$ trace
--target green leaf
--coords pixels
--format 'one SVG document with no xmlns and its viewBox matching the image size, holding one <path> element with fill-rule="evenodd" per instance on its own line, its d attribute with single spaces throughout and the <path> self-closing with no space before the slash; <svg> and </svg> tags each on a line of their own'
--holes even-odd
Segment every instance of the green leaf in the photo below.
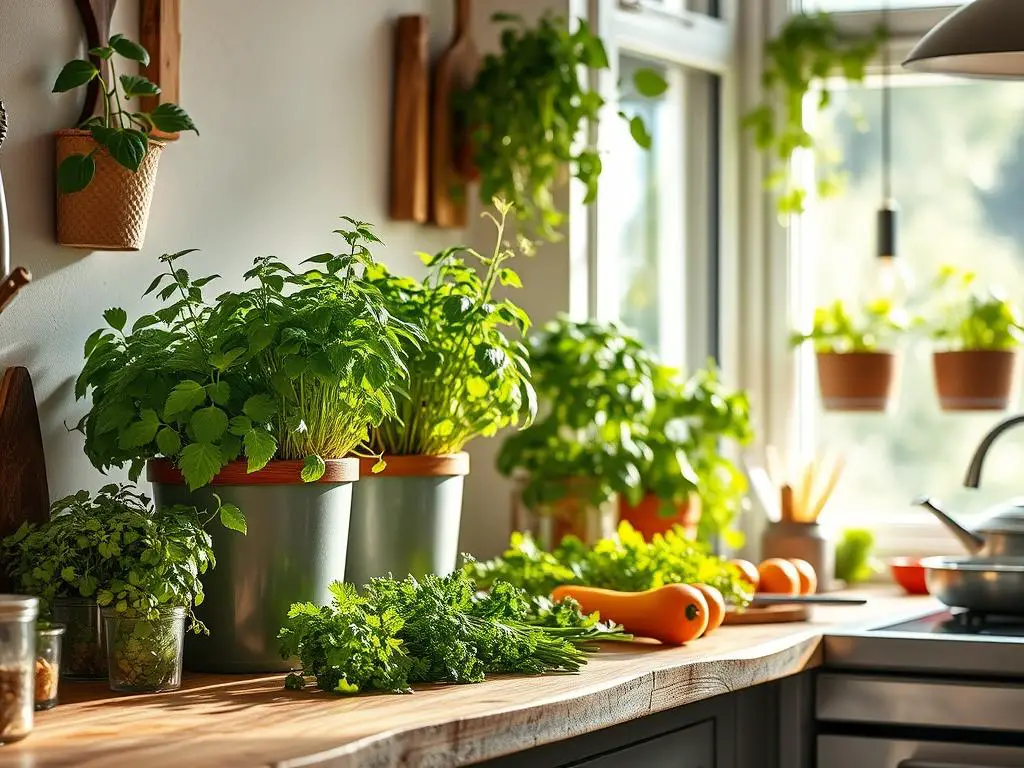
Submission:
<svg viewBox="0 0 1024 768">
<path fill-rule="evenodd" d="M 270 345 L 274 339 L 275 333 L 274 328 L 266 325 L 259 325 L 249 332 L 249 350 L 251 354 L 255 354 L 261 351 Z"/>
<path fill-rule="evenodd" d="M 372 474 L 377 474 L 385 470 L 387 465 L 385 460 L 383 458 L 379 458 L 375 463 L 371 469 Z"/>
<path fill-rule="evenodd" d="M 95 163 L 92 153 L 84 155 L 78 154 L 70 155 L 62 161 L 58 169 L 58 186 L 61 193 L 68 194 L 81 191 L 90 184 L 95 174 Z"/>
<path fill-rule="evenodd" d="M 232 435 L 243 437 L 253 428 L 252 420 L 245 416 L 237 416 L 230 419 L 229 426 L 229 430 Z"/>
<path fill-rule="evenodd" d="M 153 409 L 145 409 L 140 415 L 140 419 L 129 425 L 121 434 L 118 441 L 119 447 L 123 449 L 137 448 L 148 444 L 153 441 L 160 426 L 159 416 Z"/>
<path fill-rule="evenodd" d="M 489 346 L 478 346 L 475 351 L 474 356 L 477 363 L 484 375 L 489 375 L 505 367 L 508 361 L 507 355 L 504 350 L 497 347 Z"/>
<path fill-rule="evenodd" d="M 442 309 L 445 319 L 451 322 L 457 322 L 466 318 L 465 316 L 473 306 L 473 301 L 468 296 L 452 296 L 445 300 Z"/>
<path fill-rule="evenodd" d="M 136 320 L 132 327 L 132 333 L 139 331 L 157 324 L 161 321 L 154 315 L 143 315 Z"/>
<path fill-rule="evenodd" d="M 218 352 L 210 355 L 210 363 L 221 372 L 225 371 L 230 368 L 233 364 L 246 350 L 241 347 L 237 347 L 224 352 Z"/>
<path fill-rule="evenodd" d="M 644 149 L 650 149 L 652 145 L 652 138 L 647 129 L 645 123 L 640 116 L 635 116 L 630 119 L 629 123 L 630 133 L 637 145 Z"/>
<path fill-rule="evenodd" d="M 153 111 L 149 113 L 149 117 L 158 130 L 168 133 L 174 133 L 187 130 L 193 131 L 199 136 L 198 130 L 191 119 L 185 111 L 176 105 L 168 102 L 158 105 Z"/>
<path fill-rule="evenodd" d="M 166 457 L 173 457 L 177 455 L 181 449 L 181 440 L 177 431 L 169 427 L 165 427 L 160 429 L 156 436 L 156 442 L 160 453 Z"/>
<path fill-rule="evenodd" d="M 230 504 L 225 504 L 220 507 L 219 516 L 221 524 L 226 528 L 243 534 L 247 534 L 247 525 L 246 520 L 240 509 L 236 505 Z"/>
<path fill-rule="evenodd" d="M 204 404 L 207 398 L 206 389 L 199 383 L 192 380 L 185 380 L 175 386 L 168 397 L 164 407 L 164 419 L 170 419 L 180 414 L 187 413 Z"/>
<path fill-rule="evenodd" d="M 227 431 L 229 420 L 227 414 L 219 407 L 214 405 L 195 411 L 190 420 L 190 426 L 197 441 L 209 443 L 214 443 Z"/>
<path fill-rule="evenodd" d="M 127 321 L 127 314 L 125 310 L 118 307 L 107 309 L 103 314 L 104 320 L 112 327 L 116 330 L 120 331 L 124 328 Z"/>
<path fill-rule="evenodd" d="M 319 456 L 314 454 L 306 457 L 303 463 L 303 467 L 301 471 L 301 477 L 304 482 L 316 482 L 322 477 L 326 470 L 326 466 L 324 460 Z"/>
<path fill-rule="evenodd" d="M 90 48 L 88 53 L 92 56 L 105 60 L 109 60 L 113 54 L 113 49 L 107 45 L 102 47 L 98 47 Z"/>
<path fill-rule="evenodd" d="M 490 390 L 487 381 L 480 377 L 473 376 L 466 379 L 466 388 L 468 393 L 475 398 L 481 398 L 487 395 Z"/>
<path fill-rule="evenodd" d="M 139 62 L 146 66 L 150 63 L 150 57 L 145 48 L 120 34 L 115 34 L 110 38 L 109 43 L 110 47 L 122 57 Z"/>
<path fill-rule="evenodd" d="M 157 85 L 143 76 L 122 74 L 119 78 L 125 97 L 129 99 L 140 96 L 154 96 L 159 94 L 162 90 Z"/>
<path fill-rule="evenodd" d="M 274 417 L 278 409 L 275 401 L 270 395 L 260 394 L 248 398 L 243 407 L 243 413 L 256 423 L 264 423 L 269 421 Z"/>
<path fill-rule="evenodd" d="M 519 276 L 515 271 L 509 268 L 504 268 L 499 271 L 498 276 L 500 283 L 505 286 L 511 286 L 517 288 L 522 288 L 523 285 Z"/>
<path fill-rule="evenodd" d="M 248 466 L 247 471 L 250 473 L 258 471 L 267 465 L 277 452 L 277 440 L 266 430 L 259 428 L 254 428 L 245 434 L 243 441 L 245 454 L 248 460 Z"/>
<path fill-rule="evenodd" d="M 89 61 L 76 59 L 66 64 L 59 74 L 52 89 L 52 93 L 62 93 L 89 83 L 99 74 L 99 70 Z"/>
<path fill-rule="evenodd" d="M 134 129 L 108 128 L 101 126 L 92 126 L 91 131 L 94 138 L 107 149 L 113 159 L 126 168 L 134 172 L 138 170 L 148 151 L 148 137 L 140 131 Z"/>
<path fill-rule="evenodd" d="M 636 71 L 633 76 L 633 84 L 639 94 L 647 98 L 656 98 L 665 93 L 668 87 L 668 83 L 662 75 L 655 70 L 648 68 L 644 68 Z"/>
<path fill-rule="evenodd" d="M 205 388 L 208 395 L 213 403 L 223 406 L 227 404 L 230 399 L 231 391 L 230 385 L 225 381 L 219 381 L 219 382 L 208 384 Z"/>
<path fill-rule="evenodd" d="M 179 464 L 182 473 L 191 491 L 204 486 L 213 479 L 223 466 L 223 461 L 220 449 L 215 445 L 203 442 L 196 442 L 185 446 L 181 452 Z"/>
</svg>

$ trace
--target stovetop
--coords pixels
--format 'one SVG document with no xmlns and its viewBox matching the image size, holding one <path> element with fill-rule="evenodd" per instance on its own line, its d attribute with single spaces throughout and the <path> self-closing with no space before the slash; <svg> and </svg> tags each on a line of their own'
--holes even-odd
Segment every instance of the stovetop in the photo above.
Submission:
<svg viewBox="0 0 1024 768">
<path fill-rule="evenodd" d="M 1009 616 L 983 613 L 974 611 L 952 609 L 921 616 L 904 622 L 877 628 L 877 631 L 915 633 L 938 635 L 971 636 L 980 638 L 1024 638 L 1024 616 Z"/>
</svg>

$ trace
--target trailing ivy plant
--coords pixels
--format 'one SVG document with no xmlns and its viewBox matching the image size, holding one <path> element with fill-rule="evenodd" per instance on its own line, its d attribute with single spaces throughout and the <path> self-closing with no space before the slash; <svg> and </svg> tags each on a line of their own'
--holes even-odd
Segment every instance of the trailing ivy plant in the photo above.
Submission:
<svg viewBox="0 0 1024 768">
<path fill-rule="evenodd" d="M 347 218 L 350 229 L 337 230 L 348 246 L 342 253 L 324 253 L 307 260 L 305 271 L 297 271 L 273 257 L 259 257 L 245 276 L 249 288 L 220 295 L 212 305 L 204 300 L 203 289 L 216 275 L 193 279 L 179 262 L 190 250 L 160 257 L 166 269 L 152 281 L 145 295 L 156 292 L 163 306 L 127 327 L 127 312 L 116 307 L 103 314 L 109 326 L 92 333 L 85 345 L 86 362 L 75 388 L 78 399 L 91 394 L 92 407 L 77 427 L 86 435 L 85 451 L 97 469 L 131 464 L 130 476 L 137 479 L 147 459 L 163 457 L 177 464 L 191 489 L 205 485 L 227 464 L 243 456 L 251 473 L 275 459 L 303 459 L 302 479 L 313 482 L 323 476 L 326 459 L 343 458 L 368 439 L 368 428 L 396 414 L 394 392 L 407 373 L 402 348 L 421 335 L 417 328 L 391 316 L 379 289 L 365 279 L 364 270 L 377 267 L 368 247 L 379 242 L 370 225 Z"/>
<path fill-rule="evenodd" d="M 1012 303 L 997 289 L 980 290 L 976 287 L 977 275 L 971 271 L 960 270 L 948 265 L 942 267 L 933 283 L 932 305 L 917 322 L 926 328 L 934 340 L 946 348 L 953 350 L 1012 350 L 1024 344 L 1024 329 L 1020 307 Z"/>
<path fill-rule="evenodd" d="M 837 168 L 834 151 L 826 155 L 815 144 L 815 138 L 805 127 L 804 112 L 805 98 L 814 88 L 818 89 L 817 110 L 824 110 L 832 102 L 828 78 L 840 75 L 850 82 L 863 83 L 867 66 L 888 36 L 885 28 L 878 28 L 867 38 L 845 38 L 828 12 L 794 13 L 783 25 L 776 37 L 766 43 L 764 68 L 762 76 L 763 102 L 742 118 L 744 127 L 752 132 L 757 148 L 769 157 L 775 167 L 765 182 L 768 189 L 778 191 L 777 206 L 780 216 L 803 213 L 808 192 L 790 173 L 793 156 L 798 149 L 814 150 L 818 170 L 817 193 L 820 198 L 835 195 L 841 188 L 843 179 Z"/>
<path fill-rule="evenodd" d="M 497 284 L 520 289 L 522 280 L 508 264 L 516 253 L 503 238 L 511 205 L 496 200 L 497 215 L 482 213 L 496 226 L 495 248 L 487 256 L 467 248 L 449 248 L 435 255 L 420 254 L 430 271 L 423 281 L 393 275 L 378 264 L 367 273 L 370 284 L 381 292 L 396 316 L 424 331 L 424 340 L 406 339 L 404 354 L 408 357 L 409 381 L 407 389 L 399 394 L 397 411 L 371 430 L 368 449 L 375 454 L 438 455 L 461 451 L 467 442 L 478 435 L 491 436 L 504 427 L 534 418 L 537 400 L 531 384 L 527 350 L 520 340 L 507 337 L 506 327 L 524 335 L 529 328 L 529 318 L 521 308 L 509 299 L 498 300 L 492 295 Z M 483 269 L 483 277 L 464 257 L 469 257 Z"/>
<path fill-rule="evenodd" d="M 574 322 L 563 316 L 545 326 L 542 333 L 531 340 L 531 362 L 534 382 L 544 415 L 530 427 L 508 437 L 498 455 L 498 471 L 507 476 L 523 471 L 528 477 L 522 495 L 525 504 L 534 510 L 572 495 L 583 495 L 589 503 L 598 504 L 619 493 L 636 503 L 643 494 L 640 466 L 651 459 L 649 448 L 641 440 L 654 405 L 656 363 L 640 342 L 617 325 L 590 321 Z"/>
<path fill-rule="evenodd" d="M 890 348 L 898 335 L 904 332 L 910 324 L 906 314 L 887 299 L 877 299 L 869 302 L 856 312 L 848 308 L 842 300 L 837 300 L 829 305 L 816 308 L 811 332 L 794 332 L 790 340 L 794 347 L 808 341 L 812 342 L 816 352 L 829 353 L 873 352 Z"/>
<path fill-rule="evenodd" d="M 119 34 L 110 37 L 107 45 L 90 49 L 90 54 L 107 62 L 110 72 L 110 82 L 104 79 L 99 69 L 86 59 L 75 59 L 65 65 L 56 79 L 52 92 L 61 93 L 99 81 L 103 114 L 88 118 L 79 126 L 90 132 L 98 146 L 86 154 L 73 154 L 66 158 L 58 168 L 59 191 L 66 194 L 84 190 L 95 176 L 95 152 L 105 149 L 115 161 L 132 172 L 137 172 L 150 149 L 150 133 L 155 129 L 165 132 L 198 131 L 189 115 L 178 105 L 168 102 L 160 104 L 150 112 L 131 111 L 128 104 L 132 99 L 159 95 L 160 88 L 142 75 L 116 73 L 115 55 L 147 66 L 151 58 L 145 48 Z"/>
<path fill-rule="evenodd" d="M 564 18 L 546 14 L 533 26 L 516 14 L 498 13 L 492 19 L 505 26 L 500 37 L 500 52 L 486 56 L 472 88 L 459 95 L 456 106 L 461 124 L 468 135 L 472 162 L 480 177 L 480 199 L 487 205 L 495 196 L 511 202 L 519 218 L 544 239 L 555 240 L 564 215 L 555 206 L 552 190 L 564 165 L 586 188 L 586 203 L 595 201 L 603 163 L 598 150 L 581 135 L 587 124 L 598 119 L 606 100 L 578 76 L 582 68 L 599 71 L 609 70 L 609 60 L 603 43 L 581 19 L 572 31 Z M 655 98 L 667 89 L 666 81 L 652 68 L 635 72 L 632 85 L 641 96 Z M 640 146 L 649 148 L 652 140 L 641 117 L 618 113 L 629 122 L 631 135 Z"/>
</svg>

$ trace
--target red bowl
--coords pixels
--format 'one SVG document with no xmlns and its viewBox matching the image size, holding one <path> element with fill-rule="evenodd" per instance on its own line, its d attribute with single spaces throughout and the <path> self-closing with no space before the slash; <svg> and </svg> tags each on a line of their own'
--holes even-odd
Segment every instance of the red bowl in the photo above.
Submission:
<svg viewBox="0 0 1024 768">
<path fill-rule="evenodd" d="M 919 558 L 905 557 L 900 557 L 890 560 L 890 567 L 893 578 L 909 595 L 924 595 L 929 594 L 925 577 L 925 569 L 921 566 Z"/>
</svg>

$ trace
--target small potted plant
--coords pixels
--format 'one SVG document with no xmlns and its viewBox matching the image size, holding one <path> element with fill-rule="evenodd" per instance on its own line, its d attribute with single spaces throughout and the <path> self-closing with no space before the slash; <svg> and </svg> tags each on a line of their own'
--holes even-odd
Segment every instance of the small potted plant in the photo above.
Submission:
<svg viewBox="0 0 1024 768">
<path fill-rule="evenodd" d="M 158 505 L 184 504 L 207 510 L 223 500 L 244 510 L 251 535 L 236 539 L 215 531 L 214 544 L 224 568 L 212 574 L 197 616 L 211 628 L 211 637 L 190 641 L 185 653 L 188 668 L 214 672 L 272 672 L 288 668 L 277 652 L 276 635 L 281 616 L 295 600 L 324 601 L 331 581 L 344 573 L 353 482 L 359 478 L 359 460 L 351 455 L 366 440 L 369 428 L 396 414 L 394 394 L 407 373 L 402 349 L 420 331 L 391 315 L 379 290 L 366 280 L 364 271 L 378 266 L 367 247 L 379 241 L 368 224 L 349 219 L 350 229 L 338 230 L 346 243 L 345 252 L 319 254 L 300 272 L 273 258 L 259 257 L 245 276 L 246 286 L 207 303 L 202 292 L 213 277 L 192 278 L 180 263 L 185 252 L 161 257 L 166 269 L 149 286 L 165 305 L 127 327 L 127 314 L 117 307 L 104 314 L 109 326 L 94 333 L 86 342 L 86 360 L 75 393 L 92 399 L 92 407 L 80 423 L 87 454 L 98 469 L 131 464 L 130 477 L 147 470 Z"/>
<path fill-rule="evenodd" d="M 506 336 L 506 327 L 524 334 L 530 325 L 526 313 L 509 299 L 497 301 L 492 294 L 497 285 L 521 287 L 519 276 L 508 266 L 515 253 L 503 239 L 510 206 L 495 200 L 497 216 L 484 212 L 496 228 L 496 243 L 490 254 L 484 255 L 470 249 L 453 248 L 423 258 L 430 272 L 423 281 L 397 276 L 378 266 L 368 276 L 369 283 L 381 292 L 396 317 L 423 330 L 424 339 L 408 339 L 404 352 L 408 359 L 409 379 L 396 393 L 398 411 L 370 430 L 362 461 L 361 479 L 354 489 L 345 580 L 359 585 L 390 573 L 397 577 L 452 573 L 457 564 L 464 477 L 469 473 L 469 456 L 463 450 L 468 441 L 480 435 L 491 436 L 504 427 L 532 419 L 536 406 L 523 344 Z M 484 270 L 482 276 L 465 257 L 472 259 Z"/>
<path fill-rule="evenodd" d="M 625 499 L 620 500 L 620 517 L 648 539 L 679 524 L 689 538 L 708 541 L 723 534 L 731 546 L 738 543 L 739 534 L 729 528 L 742 503 L 746 488 L 745 476 L 724 453 L 726 439 L 745 446 L 752 438 L 748 398 L 745 392 L 728 390 L 722 383 L 713 365 L 686 378 L 668 369 L 659 369 L 655 391 L 656 405 L 649 418 L 643 442 L 650 448 L 650 459 L 642 463 L 640 469 L 644 495 L 639 504 L 631 504 Z"/>
<path fill-rule="evenodd" d="M 95 250 L 138 250 L 143 246 L 160 154 L 166 143 L 151 136 L 154 129 L 164 132 L 198 131 L 187 113 L 174 103 L 164 102 L 149 112 L 132 110 L 130 102 L 134 99 L 158 95 L 161 89 L 142 75 L 117 74 L 115 64 L 117 57 L 147 65 L 150 56 L 144 47 L 118 34 L 111 36 L 107 45 L 90 50 L 90 54 L 105 61 L 109 70 L 109 82 L 90 60 L 74 59 L 63 67 L 53 87 L 53 93 L 63 93 L 98 80 L 103 113 L 89 118 L 76 128 L 57 132 L 57 239 L 62 245 Z"/>
<path fill-rule="evenodd" d="M 614 533 L 618 515 L 618 498 L 622 496 L 637 504 L 642 495 L 640 467 L 651 458 L 649 447 L 637 438 L 644 433 L 646 421 L 654 407 L 655 363 L 640 342 L 617 325 L 589 321 L 575 322 L 563 316 L 545 326 L 542 333 L 531 340 L 531 368 L 543 415 L 533 425 L 507 438 L 499 451 L 498 470 L 505 476 L 515 477 L 521 484 L 521 501 L 536 519 L 539 538 L 546 547 L 557 544 L 564 535 L 573 534 L 590 543 Z"/>
<path fill-rule="evenodd" d="M 81 647 L 72 644 L 65 662 L 81 672 L 81 664 L 98 665 L 96 654 L 105 646 L 106 656 L 102 663 L 113 690 L 134 692 L 172 690 L 179 687 L 185 618 L 191 618 L 190 630 L 202 633 L 206 628 L 192 616 L 192 606 L 204 600 L 201 578 L 214 564 L 211 538 L 205 527 L 213 518 L 202 518 L 195 508 L 182 506 L 154 509 L 148 499 L 127 486 L 107 485 L 93 496 L 85 490 L 54 503 L 50 521 L 38 527 L 26 523 L 3 543 L 4 554 L 21 591 L 41 597 L 45 610 L 53 611 L 61 599 L 82 598 L 102 612 L 104 632 L 96 638 L 93 618 L 86 615 L 84 625 L 69 623 L 67 631 L 80 637 Z M 244 519 L 237 508 L 224 504 L 215 514 L 230 529 L 244 528 Z M 87 638 L 95 641 L 88 650 Z"/>
<path fill-rule="evenodd" d="M 1019 308 L 1008 301 L 996 289 L 985 292 L 975 290 L 976 274 L 946 266 L 941 270 L 935 282 L 934 306 L 923 320 L 938 348 L 933 354 L 934 373 L 940 406 L 945 411 L 1007 410 L 1013 392 L 1017 365 L 1017 349 L 1024 341 L 1024 328 Z"/>
<path fill-rule="evenodd" d="M 571 32 L 565 19 L 547 14 L 532 26 L 515 14 L 497 13 L 492 20 L 505 26 L 500 37 L 501 51 L 486 56 L 470 90 L 456 96 L 457 123 L 465 127 L 467 138 L 461 150 L 463 175 L 480 182 L 480 200 L 486 205 L 496 196 L 512 203 L 518 218 L 544 239 L 556 240 L 564 215 L 555 205 L 553 190 L 568 163 L 570 174 L 586 186 L 586 203 L 595 201 L 603 162 L 597 148 L 580 139 L 586 126 L 597 121 L 606 100 L 577 73 L 583 68 L 599 71 L 609 69 L 609 60 L 602 41 L 582 19 Z M 654 98 L 665 92 L 668 83 L 653 69 L 642 68 L 635 73 L 631 84 L 641 96 Z M 640 147 L 650 148 L 652 140 L 642 118 L 618 112 L 629 124 L 631 135 Z"/>
<path fill-rule="evenodd" d="M 897 358 L 890 348 L 897 335 L 906 329 L 907 323 L 902 312 L 896 309 L 890 301 L 881 299 L 868 302 L 856 318 L 839 299 L 830 305 L 815 310 L 812 330 L 808 333 L 795 333 L 790 340 L 796 346 L 809 341 L 813 343 L 817 362 L 819 386 L 823 407 L 828 411 L 885 411 L 890 401 L 897 372 Z"/>
</svg>

